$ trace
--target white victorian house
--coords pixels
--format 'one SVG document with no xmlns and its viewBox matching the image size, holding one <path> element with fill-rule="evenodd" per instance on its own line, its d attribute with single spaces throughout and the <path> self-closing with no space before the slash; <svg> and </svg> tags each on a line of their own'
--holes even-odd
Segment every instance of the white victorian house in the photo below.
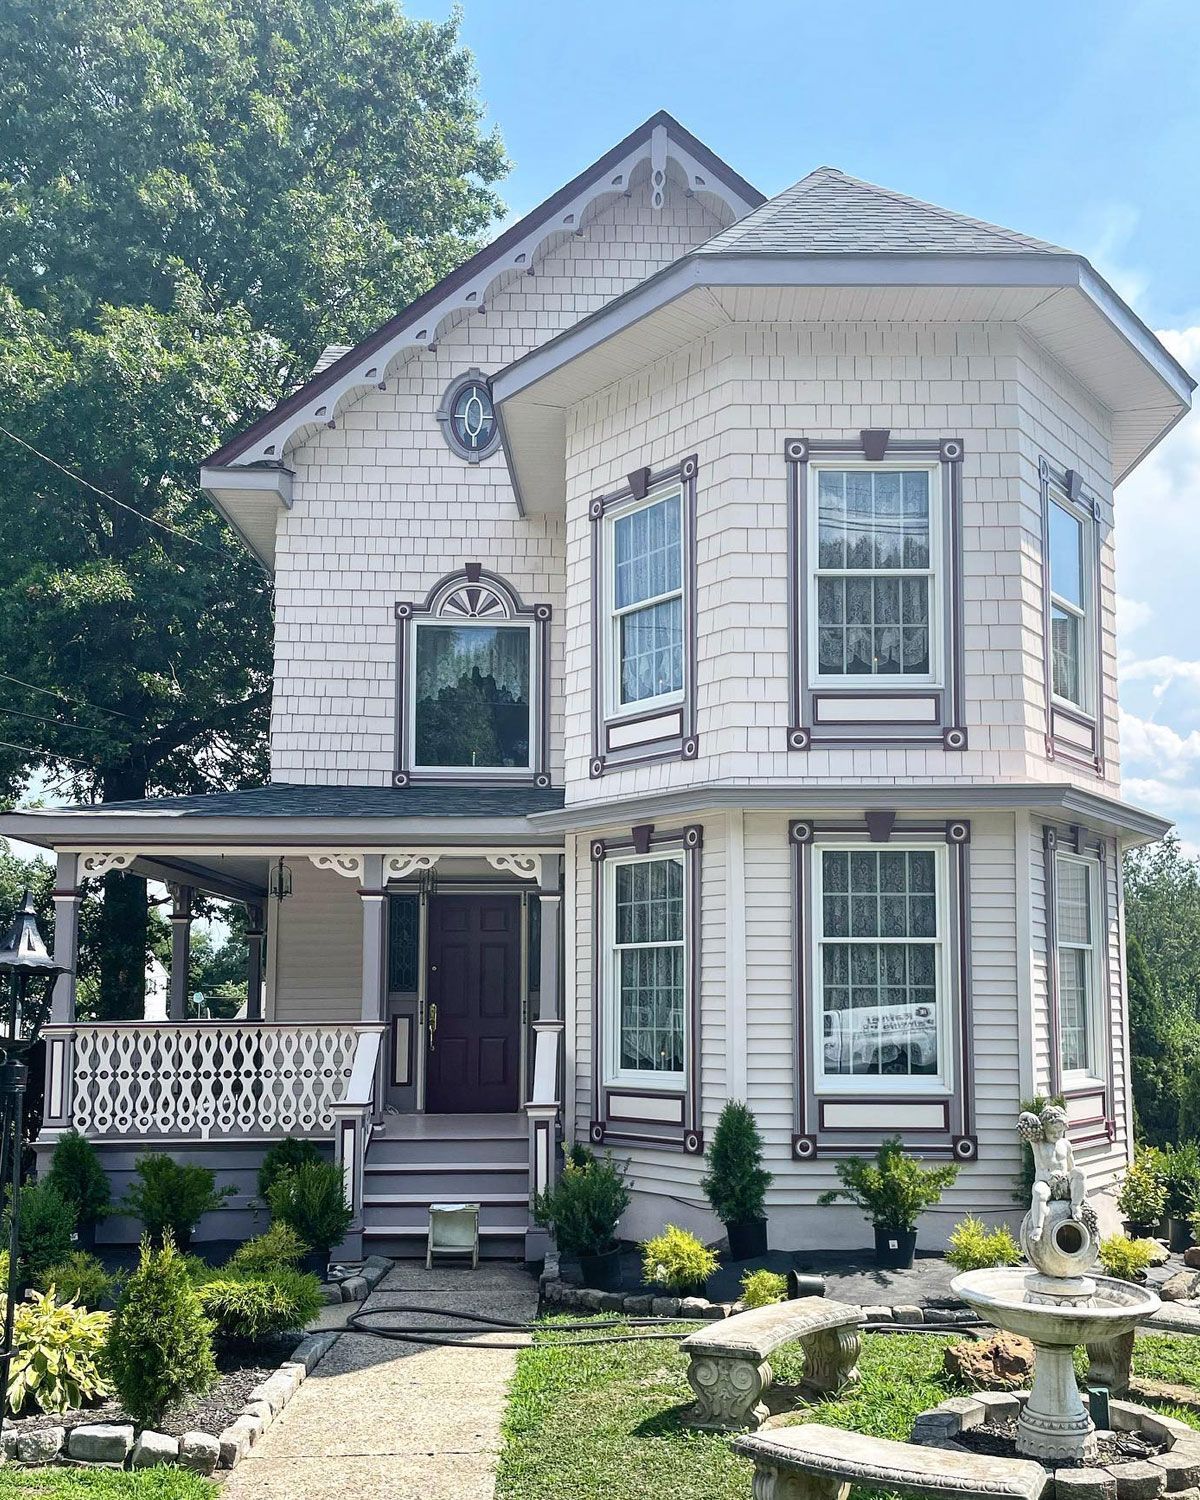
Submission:
<svg viewBox="0 0 1200 1500">
<path fill-rule="evenodd" d="M 658 114 L 356 348 L 330 351 L 311 381 L 209 458 L 202 487 L 277 581 L 271 783 L 257 790 L 7 815 L 0 831 L 58 851 L 58 956 L 71 961 L 81 881 L 110 869 L 140 870 L 176 891 L 172 1019 L 104 1025 L 77 1020 L 71 979 L 60 980 L 49 1041 L 44 1147 L 72 1123 L 101 1145 L 117 1183 L 148 1144 L 215 1165 L 240 1193 L 211 1235 L 244 1233 L 256 1162 L 269 1139 L 291 1131 L 326 1141 L 344 1166 L 357 1217 L 351 1247 L 414 1252 L 433 1199 L 478 1199 L 489 1252 L 538 1254 L 529 1199 L 553 1175 L 559 1139 L 596 1142 L 630 1164 L 630 1235 L 674 1220 L 716 1234 L 700 1188 L 705 1142 L 726 1099 L 747 1099 L 769 1143 L 771 1242 L 782 1248 L 862 1244 L 866 1229 L 852 1209 L 817 1207 L 838 1160 L 898 1132 L 914 1153 L 963 1163 L 957 1186 L 922 1228 L 932 1244 L 966 1211 L 1011 1214 L 1020 1153 L 1013 1123 L 1022 1098 L 1062 1092 L 1093 1194 L 1110 1187 L 1131 1150 L 1120 880 L 1122 852 L 1167 826 L 1122 800 L 1118 765 L 1113 540 L 1114 490 L 1188 408 L 1194 382 L 1080 255 L 821 168 L 769 201 L 669 116 Z M 242 899 L 252 911 L 250 1004 L 244 1021 L 186 1020 L 182 1001 L 192 892 Z"/>
</svg>

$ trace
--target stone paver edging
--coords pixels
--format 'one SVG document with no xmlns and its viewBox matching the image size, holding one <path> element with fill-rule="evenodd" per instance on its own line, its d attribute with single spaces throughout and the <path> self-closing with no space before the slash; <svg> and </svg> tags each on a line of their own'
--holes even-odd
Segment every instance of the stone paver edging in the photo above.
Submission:
<svg viewBox="0 0 1200 1500">
<path fill-rule="evenodd" d="M 361 1303 L 375 1290 L 391 1268 L 392 1262 L 387 1257 L 372 1255 L 363 1262 L 357 1274 L 322 1283 L 322 1294 L 327 1305 L 334 1305 L 345 1303 Z"/>
</svg>

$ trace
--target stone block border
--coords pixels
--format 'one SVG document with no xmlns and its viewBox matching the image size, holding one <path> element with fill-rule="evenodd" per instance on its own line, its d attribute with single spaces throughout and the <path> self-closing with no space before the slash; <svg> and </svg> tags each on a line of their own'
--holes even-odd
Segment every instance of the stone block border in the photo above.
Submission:
<svg viewBox="0 0 1200 1500">
<path fill-rule="evenodd" d="M 64 1426 L 51 1426 L 26 1433 L 4 1432 L 3 1457 L 29 1465 L 46 1465 L 61 1460 L 76 1465 L 143 1468 L 174 1464 L 205 1476 L 235 1467 L 282 1412 L 296 1391 L 334 1344 L 339 1331 L 307 1334 L 287 1362 L 252 1391 L 243 1412 L 218 1437 L 196 1429 L 178 1438 L 148 1428 L 137 1434 L 130 1424 L 84 1424 L 67 1431 Z"/>
<path fill-rule="evenodd" d="M 702 1297 L 679 1297 L 605 1291 L 573 1285 L 561 1279 L 559 1253 L 548 1251 L 539 1284 L 541 1299 L 546 1306 L 639 1317 L 650 1316 L 689 1319 L 719 1319 L 729 1317 L 742 1310 L 741 1302 L 714 1302 Z M 975 1314 L 955 1298 L 919 1305 L 863 1306 L 861 1310 L 868 1330 L 875 1324 L 915 1325 L 920 1324 L 954 1326 L 978 1321 Z"/>
<path fill-rule="evenodd" d="M 373 1292 L 391 1269 L 393 1262 L 386 1257 L 373 1255 L 365 1260 L 357 1273 L 322 1283 L 322 1294 L 327 1305 L 334 1305 L 345 1303 L 361 1303 Z"/>
</svg>

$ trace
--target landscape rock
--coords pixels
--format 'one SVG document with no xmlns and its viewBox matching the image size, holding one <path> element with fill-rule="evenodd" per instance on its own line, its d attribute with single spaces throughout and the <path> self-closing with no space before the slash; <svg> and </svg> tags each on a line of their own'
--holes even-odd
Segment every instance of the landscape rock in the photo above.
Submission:
<svg viewBox="0 0 1200 1500">
<path fill-rule="evenodd" d="M 203 1475 L 210 1475 L 215 1471 L 220 1457 L 221 1447 L 218 1439 L 202 1431 L 194 1430 L 185 1433 L 179 1441 L 179 1462 L 182 1467 Z"/>
<path fill-rule="evenodd" d="M 297 1385 L 295 1376 L 281 1369 L 264 1381 L 251 1392 L 250 1401 L 264 1401 L 268 1403 L 272 1417 L 276 1416 L 281 1412 L 293 1395 Z"/>
<path fill-rule="evenodd" d="M 624 1313 L 626 1298 L 621 1292 L 603 1292 L 600 1297 L 599 1310 L 603 1312 L 618 1313 Z"/>
<path fill-rule="evenodd" d="M 1021 1405 L 1015 1396 L 1004 1392 L 984 1390 L 979 1390 L 973 1398 L 986 1409 L 985 1423 L 1002 1426 L 1018 1418 Z"/>
<path fill-rule="evenodd" d="M 66 1435 L 64 1426 L 54 1426 L 46 1428 L 18 1434 L 16 1456 L 23 1464 L 48 1464 L 55 1459 L 63 1447 Z"/>
<path fill-rule="evenodd" d="M 237 1422 L 224 1429 L 218 1436 L 219 1456 L 219 1466 L 223 1469 L 233 1469 L 248 1454 L 252 1446 L 252 1439 L 248 1430 L 238 1424 L 243 1420 L 239 1418 Z"/>
<path fill-rule="evenodd" d="M 1034 1363 L 1034 1349 L 1030 1341 L 1008 1332 L 999 1332 L 984 1340 L 969 1340 L 947 1347 L 943 1359 L 945 1372 L 969 1384 L 991 1389 L 1008 1390 L 1027 1387 L 1031 1381 Z"/>
<path fill-rule="evenodd" d="M 652 1299 L 651 1312 L 653 1316 L 671 1318 L 679 1316 L 681 1298 L 669 1296 L 657 1296 Z"/>
<path fill-rule="evenodd" d="M 956 1438 L 961 1430 L 958 1418 L 954 1413 L 939 1408 L 935 1408 L 921 1413 L 915 1418 L 912 1429 L 911 1440 L 915 1445 L 939 1446 Z"/>
<path fill-rule="evenodd" d="M 893 1318 L 897 1324 L 919 1324 L 924 1322 L 924 1314 L 921 1306 L 911 1305 L 897 1305 L 892 1308 Z"/>
<path fill-rule="evenodd" d="M 320 1292 L 322 1300 L 326 1305 L 341 1304 L 343 1299 L 340 1285 L 336 1283 L 321 1283 Z"/>
<path fill-rule="evenodd" d="M 302 1365 L 307 1373 L 311 1372 L 332 1347 L 338 1336 L 336 1332 L 313 1333 L 305 1337 L 297 1347 L 293 1355 L 293 1361 Z"/>
<path fill-rule="evenodd" d="M 343 1302 L 360 1302 L 366 1299 L 371 1289 L 365 1277 L 361 1275 L 345 1279 L 341 1284 L 341 1297 Z"/>
<path fill-rule="evenodd" d="M 651 1295 L 631 1295 L 624 1298 L 624 1310 L 628 1315 L 636 1317 L 646 1316 L 650 1314 L 653 1299 Z"/>
<path fill-rule="evenodd" d="M 1165 1475 L 1166 1489 L 1173 1493 L 1200 1485 L 1200 1441 L 1193 1441 L 1191 1437 L 1178 1439 L 1171 1449 L 1147 1461 L 1161 1469 Z"/>
<path fill-rule="evenodd" d="M 967 1430 L 982 1425 L 987 1418 L 988 1413 L 983 1403 L 971 1397 L 953 1397 L 941 1403 L 941 1409 L 955 1416 L 960 1431 Z"/>
<path fill-rule="evenodd" d="M 1108 1470 L 1103 1468 L 1058 1468 L 1055 1473 L 1055 1500 L 1117 1500 L 1117 1481 Z"/>
<path fill-rule="evenodd" d="M 1189 1268 L 1200 1269 L 1200 1246 L 1192 1246 L 1185 1250 L 1183 1254 L 1184 1265 Z M 1154 1261 L 1153 1264 L 1163 1264 L 1169 1256 L 1165 1255 L 1163 1261 Z"/>
<path fill-rule="evenodd" d="M 709 1320 L 717 1320 L 726 1318 L 729 1314 L 730 1310 L 726 1304 L 705 1301 L 702 1316 Z"/>
<path fill-rule="evenodd" d="M 133 1425 L 97 1424 L 87 1424 L 72 1428 L 67 1441 L 67 1450 L 70 1458 L 84 1462 L 123 1464 L 134 1444 L 135 1431 Z"/>
<path fill-rule="evenodd" d="M 707 1316 L 706 1310 L 709 1305 L 705 1299 L 693 1297 L 681 1298 L 679 1310 L 682 1317 L 687 1318 L 701 1318 Z"/>
<path fill-rule="evenodd" d="M 147 1428 L 139 1435 L 133 1449 L 131 1462 L 133 1468 L 145 1468 L 177 1463 L 179 1455 L 179 1440 L 173 1437 Z"/>
<path fill-rule="evenodd" d="M 1130 1461 L 1119 1464 L 1113 1471 L 1117 1480 L 1118 1500 L 1155 1500 L 1166 1489 L 1166 1475 L 1161 1466 L 1143 1461 Z"/>
<path fill-rule="evenodd" d="M 1200 1295 L 1200 1270 L 1192 1269 L 1184 1269 L 1173 1274 L 1159 1289 L 1159 1297 L 1165 1301 L 1189 1301 Z"/>
</svg>

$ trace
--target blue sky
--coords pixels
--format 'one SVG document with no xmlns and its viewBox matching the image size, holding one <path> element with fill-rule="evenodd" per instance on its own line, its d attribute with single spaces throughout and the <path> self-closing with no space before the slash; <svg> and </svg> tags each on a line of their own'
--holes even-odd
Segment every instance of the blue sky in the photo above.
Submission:
<svg viewBox="0 0 1200 1500">
<path fill-rule="evenodd" d="M 773 194 L 822 163 L 1084 252 L 1193 372 L 1200 376 L 1200 87 L 1200 6 L 1188 0 L 1011 3 L 785 3 L 781 0 L 661 0 L 534 3 L 464 0 L 464 38 L 475 54 L 490 119 L 500 125 L 514 167 L 502 191 L 513 216 L 526 212 L 658 108 L 666 108 L 765 193 Z M 1177 820 L 1184 839 L 1200 850 L 1200 416 L 1191 416 L 1117 493 L 1125 796 Z M 452 8 L 441 0 L 409 0 L 408 13 L 441 20 Z"/>
</svg>

